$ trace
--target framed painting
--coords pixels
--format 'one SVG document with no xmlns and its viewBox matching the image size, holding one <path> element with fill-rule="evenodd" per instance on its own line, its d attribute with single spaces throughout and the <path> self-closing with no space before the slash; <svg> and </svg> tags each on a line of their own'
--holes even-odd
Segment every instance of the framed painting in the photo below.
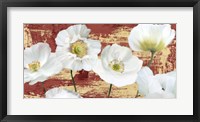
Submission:
<svg viewBox="0 0 200 122">
<path fill-rule="evenodd" d="M 41 1 L 35 0 L 25 1 L 3 0 L 1 3 L 1 29 L 0 33 L 1 39 L 1 86 L 1 121 L 49 121 L 97 121 L 101 120 L 108 121 L 116 120 L 127 121 L 183 121 L 187 122 L 192 121 L 199 121 L 199 80 L 198 76 L 199 68 L 199 20 L 200 4 L 198 0 L 191 1 L 187 0 L 177 1 L 172 1 L 166 0 L 160 1 L 152 0 L 148 1 L 144 0 L 140 1 L 120 1 L 95 1 L 87 0 L 83 1 L 45 0 Z"/>
</svg>

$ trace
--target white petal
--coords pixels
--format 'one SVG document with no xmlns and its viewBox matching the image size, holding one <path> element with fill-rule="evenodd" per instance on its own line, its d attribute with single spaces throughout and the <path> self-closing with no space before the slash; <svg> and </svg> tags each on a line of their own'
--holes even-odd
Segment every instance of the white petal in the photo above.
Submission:
<svg viewBox="0 0 200 122">
<path fill-rule="evenodd" d="M 48 60 L 39 71 L 44 75 L 48 77 L 54 75 L 58 73 L 62 70 L 63 67 L 61 63 L 58 59 L 54 53 L 52 53 Z"/>
<path fill-rule="evenodd" d="M 155 77 L 160 83 L 162 87 L 163 88 L 164 88 L 166 92 L 169 92 L 176 93 L 176 76 L 175 74 L 174 76 L 175 72 L 171 73 L 165 74 L 159 74 L 155 75 Z"/>
<path fill-rule="evenodd" d="M 45 93 L 46 98 L 82 98 L 79 94 L 65 89 L 59 88 L 53 88 L 49 90 Z"/>
<path fill-rule="evenodd" d="M 149 67 L 146 66 L 142 68 L 138 73 L 138 75 L 142 77 L 142 76 L 146 76 L 143 78 L 146 78 L 150 76 L 153 76 L 153 72 L 152 71 Z"/>
<path fill-rule="evenodd" d="M 56 40 L 56 44 L 59 46 L 66 47 L 68 48 L 70 45 L 70 43 L 72 43 L 76 41 L 81 38 L 86 38 L 89 34 L 91 30 L 89 29 L 84 25 L 75 25 L 71 26 L 64 30 L 60 31 L 55 39 Z"/>
<path fill-rule="evenodd" d="M 56 56 L 60 62 L 61 61 L 64 65 L 66 63 L 68 59 L 72 57 L 73 58 L 77 57 L 76 56 L 76 55 L 71 53 L 70 51 L 69 53 L 69 49 L 59 46 L 57 46 L 55 54 L 56 54 Z"/>
<path fill-rule="evenodd" d="M 117 75 L 113 75 L 112 79 L 110 79 L 110 83 L 118 87 L 120 87 L 132 84 L 136 82 L 136 79 L 138 75 L 134 72 L 131 72 L 127 74 Z"/>
<path fill-rule="evenodd" d="M 83 64 L 81 59 L 76 58 L 75 60 L 74 58 L 74 60 L 70 68 L 70 69 L 75 71 L 79 71 L 83 69 Z"/>
<path fill-rule="evenodd" d="M 86 43 L 87 43 L 88 51 L 87 49 L 88 53 L 86 54 L 91 55 L 98 55 L 100 53 L 101 49 L 101 45 L 100 41 L 96 40 L 87 39 L 83 41 Z"/>
<path fill-rule="evenodd" d="M 114 58 L 124 62 L 125 61 L 130 60 L 128 59 L 132 56 L 132 52 L 129 48 L 115 44 L 113 44 L 110 49 L 108 56 L 110 56 Z"/>
<path fill-rule="evenodd" d="M 166 75 L 171 77 L 175 79 L 175 81 L 174 88 L 172 92 L 176 95 L 177 89 L 177 81 L 176 70 L 166 73 Z"/>
<path fill-rule="evenodd" d="M 110 48 L 108 52 L 105 52 L 107 57 L 109 61 L 113 61 L 111 60 L 116 59 L 122 61 L 123 61 L 123 58 L 125 60 L 129 57 L 127 56 L 131 56 L 130 53 L 131 54 L 129 50 L 127 49 L 129 48 L 123 47 L 117 44 L 112 44 L 114 45 L 110 46 Z M 128 54 L 126 53 L 127 51 L 128 53 Z M 125 54 L 127 55 L 122 55 Z"/>
<path fill-rule="evenodd" d="M 111 45 L 113 46 L 109 46 L 109 45 L 104 48 L 101 54 L 101 61 L 98 61 L 98 65 L 94 68 L 94 72 L 96 72 L 104 81 L 119 87 L 127 85 L 134 83 L 137 77 L 137 73 L 140 69 L 142 66 L 142 61 L 132 55 L 132 53 L 130 49 L 126 47 L 120 46 L 116 44 Z M 119 61 L 123 63 L 125 69 L 124 70 L 122 73 L 118 72 L 115 71 L 110 68 L 109 63 L 114 60 L 115 60 Z M 131 66 L 131 65 L 133 65 L 135 66 Z M 131 64 L 134 63 L 136 64 Z M 130 66 L 129 68 L 129 64 Z"/>
<path fill-rule="evenodd" d="M 62 59 L 63 57 L 62 63 L 64 67 L 72 70 L 73 69 L 72 66 L 74 62 L 76 59 L 76 58 L 72 56 L 66 55 L 64 56 L 65 55 L 63 55 Z"/>
<path fill-rule="evenodd" d="M 165 74 L 158 74 L 154 76 L 153 77 L 153 72 L 147 67 L 145 67 L 141 69 L 141 70 L 138 74 L 137 82 L 138 84 L 140 94 L 141 92 L 144 96 L 145 94 L 145 98 L 175 98 L 176 94 L 175 90 L 174 90 L 176 86 L 175 87 L 176 83 L 175 84 L 176 78 L 175 72 L 176 71 Z M 165 88 L 164 89 L 164 90 L 161 89 Z"/>
<path fill-rule="evenodd" d="M 113 73 L 105 69 L 102 65 L 101 61 L 99 60 L 96 66 L 97 67 L 94 67 L 93 71 L 98 74 L 101 78 L 102 79 L 106 82 L 110 84 L 112 84 L 118 87 L 120 87 L 128 85 L 134 83 L 137 77 L 137 74 L 133 72 L 131 73 L 119 75 L 113 75 Z"/>
<path fill-rule="evenodd" d="M 63 30 L 58 33 L 56 38 L 55 39 L 57 46 L 68 47 L 70 46 L 70 42 L 73 36 L 68 34 L 67 30 Z"/>
<path fill-rule="evenodd" d="M 67 31 L 69 35 L 71 35 L 72 38 L 74 35 L 77 35 L 84 38 L 87 38 L 91 30 L 86 27 L 86 25 L 74 25 L 69 27 L 65 30 Z"/>
<path fill-rule="evenodd" d="M 58 60 L 62 63 L 63 67 L 66 68 L 73 70 L 74 68 L 73 64 L 74 65 L 77 65 L 73 62 L 75 62 L 75 60 L 82 60 L 80 58 L 76 57 L 77 56 L 69 52 L 63 51 L 64 52 L 60 51 L 62 52 L 56 52 L 56 56 Z"/>
<path fill-rule="evenodd" d="M 143 30 L 147 32 L 146 33 L 149 35 L 145 37 L 142 38 L 145 39 L 150 39 L 156 42 L 158 44 L 161 40 L 162 42 L 161 38 L 162 40 L 162 32 L 165 27 L 165 25 L 150 24 L 145 25 L 147 24 L 143 25 L 140 26 L 143 26 Z"/>
<path fill-rule="evenodd" d="M 24 58 L 25 64 L 23 64 L 27 67 L 28 64 L 31 63 L 33 63 L 29 61 L 33 60 L 34 61 L 38 61 L 40 62 L 40 66 L 43 66 L 47 61 L 51 52 L 51 49 L 47 43 L 38 43 L 36 44 L 31 46 L 30 49 L 25 49 L 24 52 Z"/>
<path fill-rule="evenodd" d="M 149 77 L 148 82 L 148 88 L 149 94 L 157 92 L 162 92 L 162 87 L 158 80 L 157 79 L 153 77 Z"/>
<path fill-rule="evenodd" d="M 66 53 L 70 52 L 70 47 L 66 47 L 58 46 L 56 48 L 56 53 Z"/>
<path fill-rule="evenodd" d="M 168 76 L 176 78 L 176 70 L 172 71 L 165 74 L 168 75 Z"/>
<path fill-rule="evenodd" d="M 156 93 L 152 93 L 145 96 L 145 98 L 152 98 L 156 99 L 163 98 L 168 99 L 175 98 L 175 95 L 171 93 L 163 92 L 154 92 Z"/>
<path fill-rule="evenodd" d="M 25 84 L 27 82 L 29 82 L 29 85 L 33 85 L 38 82 L 42 82 L 46 80 L 48 77 L 44 75 L 40 72 L 32 72 L 26 69 L 24 71 L 24 80 Z"/>
<path fill-rule="evenodd" d="M 32 62 L 37 60 L 37 58 L 32 52 L 31 48 L 26 48 L 24 51 L 24 68 L 29 68 L 28 65 L 28 64 L 32 63 Z"/>
<path fill-rule="evenodd" d="M 32 78 L 33 80 L 35 76 L 34 75 L 36 74 L 32 74 L 31 71 L 27 70 L 29 69 L 24 69 L 24 82 L 28 82 L 32 80 Z"/>
<path fill-rule="evenodd" d="M 170 92 L 163 92 L 163 98 L 171 99 L 176 97 L 176 95 Z"/>
<path fill-rule="evenodd" d="M 110 60 L 109 62 L 108 56 L 107 56 L 111 46 L 109 45 L 108 45 L 102 50 L 101 55 L 101 60 L 103 64 L 104 68 L 108 68 L 108 67 Z"/>
<path fill-rule="evenodd" d="M 132 50 L 137 51 L 142 51 L 142 49 L 140 49 L 140 43 L 145 39 L 149 39 L 153 40 L 152 39 L 156 41 L 157 43 L 157 39 L 158 41 L 161 37 L 160 34 L 161 36 L 161 32 L 157 29 L 156 25 L 148 24 L 138 24 L 137 26 L 132 29 L 129 37 L 128 38 L 129 46 L 130 46 Z"/>
<path fill-rule="evenodd" d="M 102 62 L 104 67 L 107 68 L 108 68 L 109 63 L 115 59 L 121 61 L 126 63 L 124 64 L 130 64 L 129 61 L 132 62 L 130 61 L 135 61 L 131 63 L 133 63 L 137 62 L 138 63 L 140 62 L 136 59 L 137 58 L 133 56 L 131 50 L 129 48 L 122 46 L 116 45 L 118 44 L 112 44 L 114 45 L 110 46 L 109 45 L 104 48 L 101 54 Z M 133 58 L 130 58 L 131 57 Z"/>
<path fill-rule="evenodd" d="M 140 42 L 143 38 L 142 32 L 140 30 L 139 26 L 134 27 L 131 31 L 129 36 L 128 39 L 129 46 L 130 46 L 132 50 L 137 51 L 141 51 L 140 46 Z"/>
<path fill-rule="evenodd" d="M 40 81 L 41 82 L 45 81 L 48 77 L 44 76 L 41 72 L 32 72 L 27 69 L 24 69 L 24 80 L 25 84 L 27 82 L 29 82 L 30 85 L 32 85 Z"/>
<path fill-rule="evenodd" d="M 41 74 L 42 75 L 38 75 L 38 77 L 34 79 L 29 82 L 29 85 L 33 85 L 37 83 L 38 82 L 43 82 L 48 79 L 48 77 Z"/>
<path fill-rule="evenodd" d="M 139 24 L 139 25 L 135 27 L 132 29 L 128 38 L 129 46 L 130 46 L 132 50 L 136 51 L 140 51 L 143 49 L 140 49 L 140 43 L 144 40 L 152 40 L 159 45 L 160 41 L 164 41 L 166 47 L 174 38 L 175 36 L 175 31 L 170 28 L 172 27 L 168 24 Z"/>
<path fill-rule="evenodd" d="M 148 94 L 143 98 L 147 98 L 156 99 L 163 98 L 163 95 L 160 93 L 150 93 L 152 94 Z"/>
<path fill-rule="evenodd" d="M 83 69 L 83 66 L 82 59 L 76 56 L 76 55 L 69 52 L 56 52 L 56 55 L 59 61 L 61 61 L 64 68 L 67 68 L 73 70 L 78 71 Z"/>
<path fill-rule="evenodd" d="M 145 67 L 143 68 L 138 72 L 138 76 L 136 81 L 137 81 L 138 86 L 139 90 L 139 92 L 145 95 L 149 93 L 149 84 L 150 80 L 149 79 L 153 76 L 153 72 L 148 68 L 150 67 Z"/>
<path fill-rule="evenodd" d="M 131 55 L 127 61 L 124 61 L 124 65 L 125 69 L 124 67 L 125 71 L 123 72 L 128 72 L 132 71 L 136 73 L 140 70 L 143 64 L 143 61 L 139 59 L 137 59 L 139 58 L 133 55 L 132 56 Z"/>
<path fill-rule="evenodd" d="M 98 56 L 96 55 L 90 55 L 92 56 L 87 56 L 83 57 L 82 61 L 83 65 L 83 69 L 87 71 L 93 70 L 92 69 L 97 63 Z"/>
<path fill-rule="evenodd" d="M 166 24 L 164 28 L 162 33 L 162 37 L 165 43 L 165 47 L 166 46 L 172 42 L 175 36 L 175 30 L 173 30 L 172 31 L 171 26 L 172 25 Z"/>
</svg>

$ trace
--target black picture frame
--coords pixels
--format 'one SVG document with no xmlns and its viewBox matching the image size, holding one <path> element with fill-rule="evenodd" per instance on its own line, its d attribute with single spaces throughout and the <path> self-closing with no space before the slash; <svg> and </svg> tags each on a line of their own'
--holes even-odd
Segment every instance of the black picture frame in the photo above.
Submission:
<svg viewBox="0 0 200 122">
<path fill-rule="evenodd" d="M 61 121 L 92 121 L 126 121 L 147 122 L 168 122 L 166 121 L 175 122 L 199 122 L 199 105 L 200 99 L 199 94 L 200 96 L 199 73 L 200 67 L 199 62 L 200 42 L 199 44 L 200 38 L 200 0 L 114 0 L 71 0 L 1 0 L 0 5 L 0 65 L 1 68 L 0 73 L 0 109 L 1 107 L 0 114 L 0 118 L 2 122 L 24 122 L 28 121 L 32 122 L 39 121 L 43 122 L 44 121 L 56 121 L 54 122 Z M 7 52 L 7 7 L 193 7 L 193 115 L 64 115 L 66 116 L 60 115 L 33 115 L 35 116 L 29 115 L 7 115 Z"/>
</svg>

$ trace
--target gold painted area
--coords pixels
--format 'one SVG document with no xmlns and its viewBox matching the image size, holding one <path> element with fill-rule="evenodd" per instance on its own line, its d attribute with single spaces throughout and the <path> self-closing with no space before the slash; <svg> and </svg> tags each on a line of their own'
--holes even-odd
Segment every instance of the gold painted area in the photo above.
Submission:
<svg viewBox="0 0 200 122">
<path fill-rule="evenodd" d="M 103 34 L 105 35 L 99 34 L 101 35 L 90 34 L 89 37 L 90 38 L 99 40 L 104 43 L 110 43 L 108 44 L 112 43 L 116 43 L 119 44 L 124 42 L 128 44 L 127 40 L 129 35 L 132 28 L 131 28 L 124 26 L 125 27 L 120 27 L 115 30 L 110 34 L 105 34 L 107 35 Z"/>
<path fill-rule="evenodd" d="M 93 98 L 107 98 L 108 91 L 109 89 L 109 85 L 111 85 L 101 80 L 97 81 L 95 81 L 91 82 L 91 85 L 87 85 L 83 87 L 79 85 L 77 85 L 77 91 L 82 97 Z M 110 97 L 115 98 L 135 98 L 137 92 L 136 88 L 137 90 L 137 85 L 135 84 L 131 84 L 133 85 L 129 85 L 122 87 L 117 87 L 113 86 L 112 89 L 110 96 Z M 74 90 L 73 86 L 64 86 L 66 89 L 74 91 Z"/>
<path fill-rule="evenodd" d="M 31 46 L 32 44 L 32 38 L 30 32 L 30 30 L 26 27 L 28 26 L 24 25 L 24 46 L 25 48 Z"/>
<path fill-rule="evenodd" d="M 84 79 L 77 82 L 77 90 L 79 94 L 83 97 L 88 98 L 106 98 L 108 93 L 109 88 L 109 84 L 101 80 L 94 72 L 90 71 L 88 75 L 88 79 Z M 165 73 L 173 70 L 176 69 L 176 40 L 174 40 L 168 47 L 155 54 L 154 59 L 152 63 L 151 68 L 155 74 L 161 73 Z M 116 29 L 112 32 L 113 33 L 103 35 L 101 34 L 91 34 L 90 33 L 89 38 L 93 39 L 100 40 L 104 48 L 107 44 L 117 43 L 117 44 L 129 47 L 128 42 L 128 37 L 132 28 L 131 28 L 124 26 Z M 113 98 L 135 98 L 137 93 L 138 88 L 136 83 L 122 87 L 117 87 L 113 86 L 112 89 L 110 96 Z M 28 29 L 25 25 L 24 28 L 24 47 L 30 46 L 34 43 L 33 42 L 30 32 L 37 32 L 41 36 L 45 36 L 47 37 L 52 36 L 52 30 L 38 30 L 32 29 L 34 30 Z M 70 90 L 75 90 L 71 82 L 70 72 L 71 71 L 67 69 L 63 69 L 59 74 L 49 77 L 49 79 L 55 79 L 67 81 L 64 83 L 66 84 L 59 86 Z M 133 52 L 133 54 L 142 60 L 144 61 L 143 66 L 146 66 L 148 62 L 150 59 L 150 52 Z M 43 96 L 36 94 L 32 93 L 28 95 L 26 94 L 23 96 L 26 98 L 39 98 Z M 72 73 L 77 75 L 80 73 L 78 72 L 74 72 Z M 141 97 L 143 96 L 139 96 L 137 97 Z"/>
<path fill-rule="evenodd" d="M 65 80 L 69 80 L 71 78 L 70 71 L 69 69 L 63 69 L 60 73 L 53 76 L 49 77 L 49 79 L 54 79 Z M 73 71 L 73 75 L 74 77 L 76 73 L 77 75 L 76 71 Z"/>
</svg>

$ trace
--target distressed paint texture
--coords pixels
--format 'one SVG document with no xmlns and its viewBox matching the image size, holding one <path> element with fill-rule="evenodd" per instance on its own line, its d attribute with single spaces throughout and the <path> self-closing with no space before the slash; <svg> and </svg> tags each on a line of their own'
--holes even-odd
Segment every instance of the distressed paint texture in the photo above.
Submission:
<svg viewBox="0 0 200 122">
<path fill-rule="evenodd" d="M 136 24 L 86 24 L 87 27 L 91 29 L 91 34 L 90 32 L 89 38 L 100 40 L 102 45 L 102 50 L 106 45 L 116 43 L 125 46 L 129 47 L 127 39 L 129 35 L 132 28 L 136 26 Z M 56 46 L 55 42 L 55 38 L 60 30 L 66 29 L 72 24 L 24 24 L 24 48 L 28 47 L 39 42 L 45 42 L 49 44 L 53 52 L 55 52 Z M 103 81 L 98 75 L 91 71 L 90 72 L 82 71 L 74 72 L 75 76 L 75 79 L 77 86 L 78 93 L 85 98 L 103 98 L 107 97 L 108 90 L 109 88 L 109 84 Z M 151 66 L 152 71 L 153 69 L 154 74 L 165 73 L 176 69 L 176 37 L 171 44 L 165 49 L 159 52 L 157 52 Z M 58 74 L 49 78 L 49 79 L 44 82 L 44 86 L 46 90 L 55 87 L 63 87 L 70 90 L 74 90 L 73 87 L 68 69 L 65 69 Z M 137 84 L 136 83 L 118 88 L 114 86 L 112 87 L 112 91 L 110 96 L 114 98 L 135 98 L 137 93 Z M 41 82 L 39 82 L 34 85 L 30 85 L 27 83 L 24 84 L 24 98 L 37 98 L 44 97 L 44 93 Z M 146 66 L 150 58 L 150 52 L 133 52 L 133 56 L 134 55 L 138 57 L 144 61 L 143 65 Z M 176 30 L 176 25 L 172 23 L 172 28 Z"/>
</svg>

